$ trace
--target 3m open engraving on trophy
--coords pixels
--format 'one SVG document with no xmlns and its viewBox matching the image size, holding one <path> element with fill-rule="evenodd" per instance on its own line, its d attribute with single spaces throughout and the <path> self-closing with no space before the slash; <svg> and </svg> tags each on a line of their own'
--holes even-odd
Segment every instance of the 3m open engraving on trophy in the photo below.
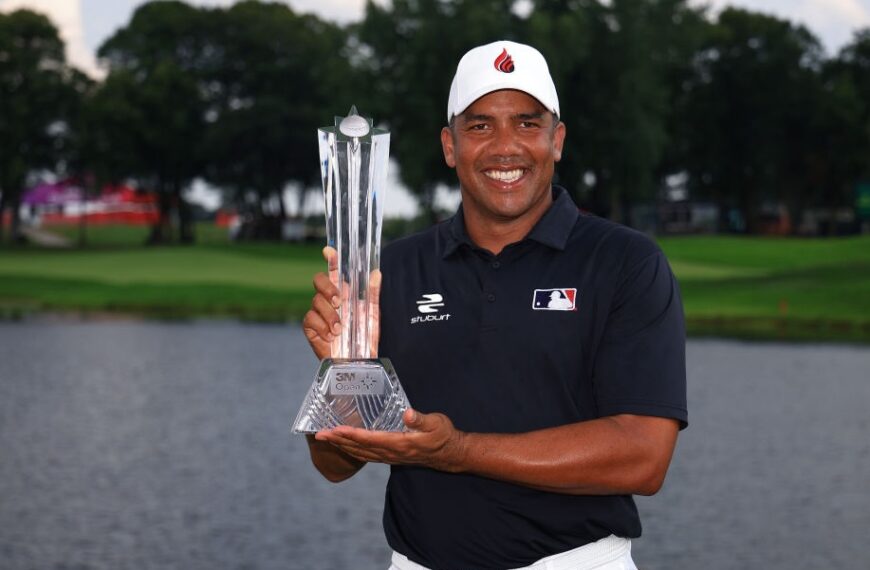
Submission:
<svg viewBox="0 0 870 570">
<path fill-rule="evenodd" d="M 372 121 L 359 115 L 353 106 L 347 117 L 336 117 L 335 126 L 318 129 L 328 243 L 337 253 L 337 266 L 329 272 L 341 295 L 340 317 L 343 331 L 332 341 L 331 357 L 323 360 L 292 427 L 293 433 L 312 433 L 342 424 L 373 430 L 405 431 L 402 414 L 410 405 L 389 359 L 377 359 L 377 337 L 378 331 L 377 297 L 380 287 L 379 257 L 383 202 L 389 156 L 390 133 L 372 127 Z"/>
</svg>

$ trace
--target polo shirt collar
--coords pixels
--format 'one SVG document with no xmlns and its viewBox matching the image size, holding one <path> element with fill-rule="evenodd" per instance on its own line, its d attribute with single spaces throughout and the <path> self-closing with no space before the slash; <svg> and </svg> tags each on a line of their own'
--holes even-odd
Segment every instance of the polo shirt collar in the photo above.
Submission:
<svg viewBox="0 0 870 570">
<path fill-rule="evenodd" d="M 564 188 L 553 185 L 553 204 L 532 229 L 527 237 L 549 247 L 561 251 L 565 250 L 569 237 L 579 217 L 579 210 Z"/>
<path fill-rule="evenodd" d="M 524 239 L 530 239 L 557 250 L 563 251 L 566 247 L 569 236 L 579 216 L 579 211 L 564 188 L 553 185 L 553 203 Z M 443 233 L 444 239 L 443 258 L 450 256 L 460 245 L 465 244 L 473 248 L 476 247 L 469 237 L 466 230 L 461 203 L 456 213 L 445 225 Z"/>
</svg>

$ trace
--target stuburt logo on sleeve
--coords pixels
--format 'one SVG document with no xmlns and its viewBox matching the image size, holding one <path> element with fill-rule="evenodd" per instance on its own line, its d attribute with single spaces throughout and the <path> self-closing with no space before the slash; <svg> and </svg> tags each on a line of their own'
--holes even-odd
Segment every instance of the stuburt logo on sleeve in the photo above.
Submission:
<svg viewBox="0 0 870 570">
<path fill-rule="evenodd" d="M 449 320 L 451 315 L 446 313 L 442 314 L 440 310 L 445 304 L 442 295 L 437 293 L 430 293 L 428 294 L 423 294 L 421 299 L 416 302 L 418 312 L 426 316 L 416 316 L 410 319 L 410 324 L 416 324 L 428 322 Z"/>
</svg>

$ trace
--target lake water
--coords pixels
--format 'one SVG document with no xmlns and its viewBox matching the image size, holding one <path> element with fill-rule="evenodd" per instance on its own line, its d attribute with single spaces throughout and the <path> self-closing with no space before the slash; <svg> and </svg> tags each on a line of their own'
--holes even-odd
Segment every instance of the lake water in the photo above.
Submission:
<svg viewBox="0 0 870 570">
<path fill-rule="evenodd" d="M 288 427 L 317 366 L 298 327 L 205 321 L 188 323 L 39 321 L 0 324 L 0 567 L 4 569 L 253 569 L 384 570 L 390 554 L 379 526 L 387 468 L 372 464 L 344 484 L 328 484 L 311 468 L 303 438 L 289 435 Z M 688 344 L 690 428 L 682 434 L 665 488 L 657 496 L 638 500 L 646 532 L 633 546 L 634 557 L 642 569 L 805 569 L 870 567 L 866 542 L 870 532 L 870 349 L 863 346 L 759 344 L 699 339 Z"/>
</svg>

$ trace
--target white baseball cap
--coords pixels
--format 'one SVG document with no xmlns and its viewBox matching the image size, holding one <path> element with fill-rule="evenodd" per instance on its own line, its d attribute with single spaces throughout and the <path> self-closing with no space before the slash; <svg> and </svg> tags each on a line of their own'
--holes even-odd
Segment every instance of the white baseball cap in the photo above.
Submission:
<svg viewBox="0 0 870 570">
<path fill-rule="evenodd" d="M 448 123 L 455 115 L 460 114 L 475 101 L 486 94 L 503 89 L 513 89 L 522 91 L 534 97 L 556 115 L 560 115 L 558 96 L 545 59 L 538 50 L 530 46 L 510 41 L 499 41 L 474 48 L 465 54 L 460 61 L 450 89 L 447 110 Z"/>
</svg>

